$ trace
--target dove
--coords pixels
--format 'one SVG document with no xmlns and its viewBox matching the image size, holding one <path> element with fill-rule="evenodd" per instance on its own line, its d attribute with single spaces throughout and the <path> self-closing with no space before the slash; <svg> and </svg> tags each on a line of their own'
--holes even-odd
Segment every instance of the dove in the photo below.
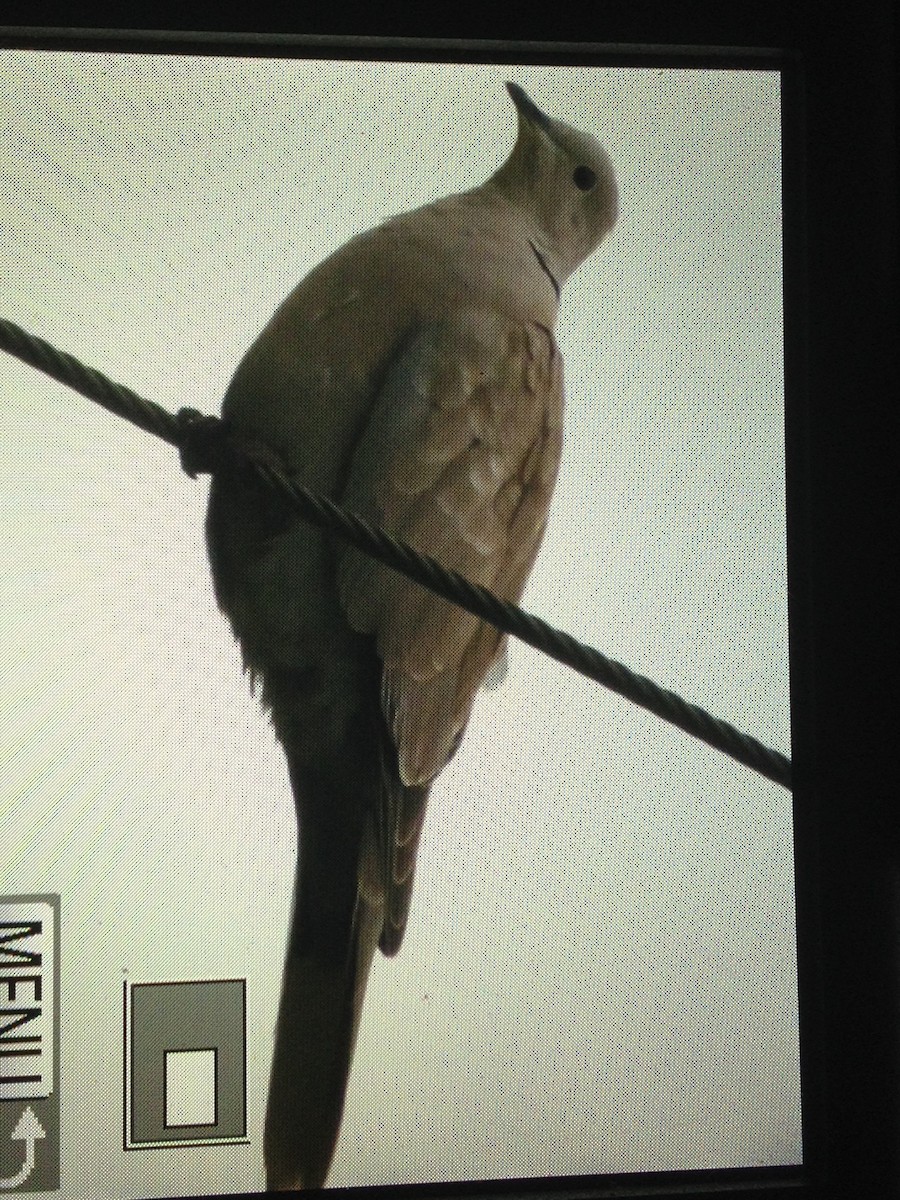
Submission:
<svg viewBox="0 0 900 1200">
<path fill-rule="evenodd" d="M 517 84 L 508 83 L 518 129 L 510 155 L 485 183 L 391 219 L 349 241 L 312 269 L 278 308 L 236 369 L 221 410 L 237 437 L 296 481 L 326 495 L 510 602 L 520 598 L 543 537 L 562 446 L 563 367 L 554 335 L 561 287 L 613 227 L 619 206 L 613 165 L 597 139 L 544 114 Z M 327 1178 L 339 1130 L 366 985 L 376 948 L 390 957 L 400 949 L 409 912 L 416 856 L 430 787 L 460 745 L 478 688 L 503 659 L 504 641 L 494 628 L 307 524 L 251 475 L 231 462 L 212 474 L 206 529 L 214 589 L 284 750 L 299 823 L 296 873 L 263 1141 L 269 1191 L 320 1187 Z"/>
</svg>

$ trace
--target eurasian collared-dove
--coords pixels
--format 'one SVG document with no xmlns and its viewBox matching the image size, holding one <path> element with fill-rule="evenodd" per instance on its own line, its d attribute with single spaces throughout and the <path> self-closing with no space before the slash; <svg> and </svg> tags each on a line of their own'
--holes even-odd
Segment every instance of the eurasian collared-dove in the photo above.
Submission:
<svg viewBox="0 0 900 1200">
<path fill-rule="evenodd" d="M 617 214 L 613 167 L 597 140 L 543 114 L 516 84 L 508 85 L 518 116 L 518 137 L 508 160 L 481 186 L 402 215 L 350 241 L 311 272 L 285 300 L 241 362 L 224 399 L 223 414 L 241 435 L 266 445 L 295 479 L 328 495 L 504 598 L 518 601 L 541 542 L 561 451 L 563 368 L 553 334 L 562 283 L 608 234 Z M 213 479 L 206 529 L 217 600 L 229 618 L 285 750 L 300 823 L 297 877 L 266 1116 L 265 1155 L 270 1190 L 319 1186 L 325 1181 L 337 1136 L 366 983 L 376 944 L 388 955 L 399 950 L 407 918 L 417 846 L 431 783 L 459 746 L 476 691 L 503 648 L 496 630 L 298 519 L 243 472 L 221 469 Z"/>
</svg>

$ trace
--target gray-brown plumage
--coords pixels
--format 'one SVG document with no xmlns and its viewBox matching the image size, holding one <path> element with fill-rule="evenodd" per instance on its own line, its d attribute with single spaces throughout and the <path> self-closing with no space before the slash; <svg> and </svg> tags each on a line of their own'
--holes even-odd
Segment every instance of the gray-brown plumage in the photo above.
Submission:
<svg viewBox="0 0 900 1200">
<path fill-rule="evenodd" d="M 389 221 L 352 240 L 311 272 L 281 305 L 237 369 L 222 410 L 240 432 L 267 445 L 297 480 L 332 497 L 506 599 L 518 600 L 539 548 L 560 457 L 563 398 L 562 363 L 553 336 L 561 284 L 611 229 L 616 215 L 615 175 L 596 140 L 542 114 L 516 84 L 510 86 L 520 128 L 511 156 L 485 184 Z M 459 745 L 477 689 L 502 648 L 498 633 L 475 618 L 297 519 L 244 473 L 224 470 L 213 478 L 206 532 L 217 597 L 233 626 L 286 752 L 299 818 L 298 869 L 266 1119 L 265 1152 L 270 1190 L 322 1185 L 335 1145 L 369 968 L 376 945 L 389 955 L 400 948 L 409 909 L 416 853 L 430 785 Z"/>
</svg>

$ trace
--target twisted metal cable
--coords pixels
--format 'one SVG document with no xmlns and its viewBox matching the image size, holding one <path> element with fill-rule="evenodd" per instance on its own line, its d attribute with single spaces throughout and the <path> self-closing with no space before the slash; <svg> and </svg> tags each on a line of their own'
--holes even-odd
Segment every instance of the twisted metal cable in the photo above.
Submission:
<svg viewBox="0 0 900 1200">
<path fill-rule="evenodd" d="M 0 318 L 0 347 L 119 415 L 179 448 L 188 475 L 213 471 L 228 458 L 248 464 L 262 481 L 284 498 L 306 521 L 341 537 L 366 553 L 506 633 L 516 637 L 785 787 L 791 787 L 791 762 L 787 757 L 594 649 L 475 584 L 332 502 L 288 479 L 284 473 L 229 434 L 227 422 L 184 408 L 175 416 L 7 320 Z"/>
<path fill-rule="evenodd" d="M 0 347 L 99 404 L 111 412 L 127 419 L 139 427 L 176 446 L 180 444 L 181 436 L 176 418 L 154 403 L 143 398 L 125 386 L 114 381 L 10 321 L 0 317 Z"/>
</svg>

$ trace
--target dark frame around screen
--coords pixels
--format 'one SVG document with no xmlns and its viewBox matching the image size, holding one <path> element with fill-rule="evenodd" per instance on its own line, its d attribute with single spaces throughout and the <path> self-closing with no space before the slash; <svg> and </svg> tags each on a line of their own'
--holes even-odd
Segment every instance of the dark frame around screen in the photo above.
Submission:
<svg viewBox="0 0 900 1200">
<path fill-rule="evenodd" d="M 532 61 L 776 67 L 783 72 L 787 456 L 795 839 L 801 1023 L 804 1153 L 803 1168 L 675 1173 L 395 1189 L 409 1195 L 590 1197 L 611 1196 L 889 1196 L 900 1186 L 898 1120 L 898 865 L 885 778 L 887 721 L 877 719 L 887 601 L 875 548 L 886 548 L 884 438 L 879 431 L 897 376 L 890 368 L 891 254 L 896 267 L 894 166 L 891 157 L 890 51 L 887 6 L 881 4 L 837 31 L 810 10 L 804 29 L 759 12 L 704 22 L 698 13 L 683 18 L 611 18 L 588 32 L 585 21 L 532 44 L 303 38 L 236 33 L 232 35 L 37 29 L 0 30 L 0 46 L 334 56 Z"/>
</svg>

